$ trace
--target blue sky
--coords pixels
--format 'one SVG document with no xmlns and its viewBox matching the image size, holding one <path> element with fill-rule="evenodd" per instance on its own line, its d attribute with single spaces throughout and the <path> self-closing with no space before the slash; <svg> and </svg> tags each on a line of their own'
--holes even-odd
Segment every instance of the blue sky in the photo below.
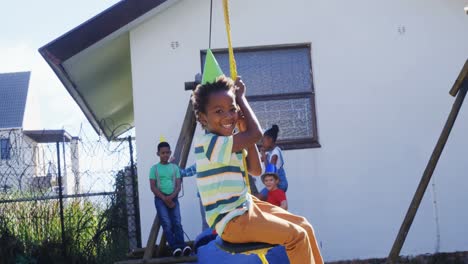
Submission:
<svg viewBox="0 0 468 264">
<path fill-rule="evenodd" d="M 82 0 L 78 1 L 46 0 L 36 1 L 17 0 L 13 1 L 2 1 L 0 11 L 0 25 L 2 25 L 0 47 L 0 72 L 32 71 L 29 89 L 28 99 L 24 122 L 24 128 L 29 129 L 55 129 L 64 128 L 73 134 L 77 132 L 82 123 L 89 128 L 88 122 L 78 107 L 51 69 L 38 52 L 39 48 L 118 2 L 117 0 Z"/>
</svg>

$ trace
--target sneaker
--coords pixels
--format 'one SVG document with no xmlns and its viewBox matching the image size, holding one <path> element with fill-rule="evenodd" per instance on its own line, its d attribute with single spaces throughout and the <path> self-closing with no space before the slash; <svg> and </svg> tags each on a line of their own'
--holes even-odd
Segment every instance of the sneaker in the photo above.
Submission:
<svg viewBox="0 0 468 264">
<path fill-rule="evenodd" d="M 183 255 L 185 256 L 189 256 L 191 254 L 192 250 L 190 247 L 191 246 L 186 246 L 183 250 Z"/>
<path fill-rule="evenodd" d="M 181 256 L 182 252 L 183 251 L 179 248 L 175 248 L 177 249 L 173 250 L 172 254 L 174 257 L 178 257 Z"/>
</svg>

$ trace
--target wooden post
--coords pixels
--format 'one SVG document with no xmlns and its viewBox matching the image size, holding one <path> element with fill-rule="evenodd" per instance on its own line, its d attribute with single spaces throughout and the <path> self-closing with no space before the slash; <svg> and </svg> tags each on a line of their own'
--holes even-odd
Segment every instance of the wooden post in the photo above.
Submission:
<svg viewBox="0 0 468 264">
<path fill-rule="evenodd" d="M 164 252 L 165 249 L 166 251 L 166 241 L 167 243 L 166 237 L 164 232 L 163 232 L 161 237 L 159 245 L 156 251 L 156 257 L 161 257 L 163 252 Z"/>
<path fill-rule="evenodd" d="M 185 168 L 190 150 L 193 138 L 194 133 L 196 128 L 196 119 L 193 110 L 191 101 L 189 101 L 186 112 L 183 125 L 182 126 L 176 146 L 174 153 L 174 157 L 176 162 L 178 163 L 181 168 Z"/>
<path fill-rule="evenodd" d="M 143 262 L 147 261 L 152 258 L 154 246 L 159 233 L 160 227 L 159 217 L 156 215 L 154 219 L 153 223 L 147 243 L 144 254 L 143 258 Z"/>
<path fill-rule="evenodd" d="M 452 88 L 451 93 L 457 94 L 457 96 L 442 132 L 430 158 L 416 191 L 407 212 L 391 250 L 389 254 L 387 262 L 390 263 L 397 263 L 400 252 L 420 204 L 442 152 L 447 141 L 468 90 L 468 81 L 466 77 L 467 72 L 462 70 L 460 82 L 457 81 L 453 87 L 458 86 L 459 90 Z M 464 69 L 466 69 L 468 63 L 465 63 Z"/>
</svg>

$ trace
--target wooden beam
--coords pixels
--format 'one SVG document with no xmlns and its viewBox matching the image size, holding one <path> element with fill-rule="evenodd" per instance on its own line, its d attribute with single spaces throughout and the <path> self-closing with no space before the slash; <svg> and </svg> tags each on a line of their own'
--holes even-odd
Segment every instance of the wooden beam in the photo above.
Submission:
<svg viewBox="0 0 468 264">
<path fill-rule="evenodd" d="M 174 153 L 174 157 L 177 164 L 178 163 L 181 168 L 185 168 L 187 164 L 188 155 L 189 155 L 192 142 L 196 127 L 196 119 L 194 114 L 192 105 L 191 101 L 189 101 L 186 112 L 184 120 L 179 136 Z"/>
<path fill-rule="evenodd" d="M 460 89 L 460 88 L 464 81 L 468 80 L 468 59 L 467 59 L 462 69 L 453 86 L 449 92 L 450 94 L 451 95 L 455 97 Z"/>
<path fill-rule="evenodd" d="M 153 222 L 149 237 L 147 243 L 144 253 L 143 258 L 144 261 L 151 259 L 153 256 L 154 247 L 159 233 L 160 227 L 159 217 L 156 215 Z"/>
<path fill-rule="evenodd" d="M 413 221 L 425 192 L 430 181 L 433 173 L 449 136 L 468 90 L 468 80 L 465 80 L 461 86 L 446 122 L 438 141 L 434 149 L 412 200 L 393 245 L 388 257 L 387 263 L 397 263 L 400 252 Z"/>
<path fill-rule="evenodd" d="M 184 85 L 184 89 L 185 91 L 189 91 L 190 89 L 190 91 L 195 90 L 195 89 L 200 82 L 196 81 L 192 82 L 185 82 Z"/>
<path fill-rule="evenodd" d="M 157 257 L 161 257 L 163 256 L 163 252 L 167 249 L 166 242 L 167 242 L 166 237 L 164 231 L 161 236 L 160 242 L 158 248 L 157 247 L 155 256 Z"/>
</svg>

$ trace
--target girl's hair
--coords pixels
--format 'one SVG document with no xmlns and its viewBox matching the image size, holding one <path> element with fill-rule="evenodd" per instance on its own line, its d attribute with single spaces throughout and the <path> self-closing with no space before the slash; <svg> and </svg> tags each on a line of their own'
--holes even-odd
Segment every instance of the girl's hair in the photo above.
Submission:
<svg viewBox="0 0 468 264">
<path fill-rule="evenodd" d="M 235 95 L 235 88 L 234 81 L 230 78 L 223 75 L 217 77 L 213 83 L 207 83 L 202 85 L 198 85 L 193 92 L 191 98 L 193 109 L 198 120 L 199 118 L 199 113 L 206 113 L 206 105 L 208 104 L 209 96 L 214 93 L 221 91 L 232 91 Z"/>
<path fill-rule="evenodd" d="M 278 136 L 279 130 L 279 129 L 278 125 L 275 124 L 270 128 L 264 132 L 264 136 L 268 136 L 272 138 L 275 143 L 276 141 Z"/>
</svg>

